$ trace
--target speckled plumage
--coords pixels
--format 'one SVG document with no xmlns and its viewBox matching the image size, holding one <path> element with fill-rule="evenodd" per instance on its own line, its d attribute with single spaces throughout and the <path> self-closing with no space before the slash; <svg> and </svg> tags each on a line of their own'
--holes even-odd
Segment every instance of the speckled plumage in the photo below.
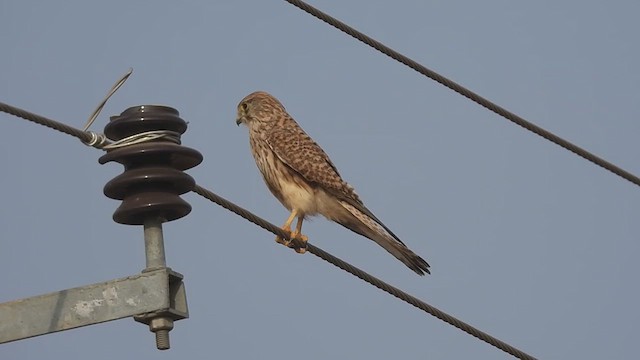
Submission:
<svg viewBox="0 0 640 360">
<path fill-rule="evenodd" d="M 418 274 L 429 273 L 429 264 L 409 249 L 378 219 L 366 208 L 352 187 L 342 179 L 338 171 L 322 148 L 311 139 L 288 113 L 280 102 L 268 93 L 259 91 L 246 96 L 238 105 L 237 124 L 244 123 L 249 129 L 250 146 L 257 165 L 270 191 L 286 208 L 292 212 L 284 227 L 288 231 L 294 218 L 298 218 L 295 234 L 300 234 L 303 219 L 307 216 L 319 214 L 346 227 L 351 230 L 376 242 Z"/>
</svg>

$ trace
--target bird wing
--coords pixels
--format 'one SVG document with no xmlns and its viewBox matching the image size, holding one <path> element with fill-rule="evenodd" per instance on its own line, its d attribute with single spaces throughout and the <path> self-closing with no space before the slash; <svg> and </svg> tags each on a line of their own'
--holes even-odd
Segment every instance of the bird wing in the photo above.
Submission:
<svg viewBox="0 0 640 360">
<path fill-rule="evenodd" d="M 332 220 L 361 235 L 373 240 L 418 274 L 429 273 L 429 264 L 419 256 L 414 253 L 387 227 L 370 211 L 364 205 L 352 187 L 341 178 L 336 168 L 322 148 L 299 127 L 288 127 L 274 129 L 267 133 L 265 139 L 267 144 L 277 157 L 293 171 L 297 173 L 308 182 L 322 188 L 331 195 L 335 197 L 337 201 L 350 215 L 332 216 Z"/>
<path fill-rule="evenodd" d="M 281 161 L 304 178 L 308 182 L 313 183 L 322 187 L 341 197 L 350 198 L 360 203 L 360 201 L 357 195 L 342 179 L 337 169 L 328 156 L 318 144 L 300 128 L 295 129 L 289 128 L 278 128 L 270 131 L 266 134 L 266 142 L 270 148 Z"/>
<path fill-rule="evenodd" d="M 280 160 L 310 183 L 320 186 L 338 199 L 347 203 L 379 224 L 395 240 L 404 245 L 402 241 L 373 214 L 370 210 L 365 207 L 353 188 L 342 179 L 337 169 L 323 149 L 308 135 L 300 128 L 295 129 L 287 128 L 277 128 L 269 132 L 266 137 L 267 144 Z"/>
</svg>

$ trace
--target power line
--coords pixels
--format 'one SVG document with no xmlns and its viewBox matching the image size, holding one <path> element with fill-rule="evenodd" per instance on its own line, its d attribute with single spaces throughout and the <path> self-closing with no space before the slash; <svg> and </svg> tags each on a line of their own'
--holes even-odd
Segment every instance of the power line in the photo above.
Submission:
<svg viewBox="0 0 640 360">
<path fill-rule="evenodd" d="M 320 258 L 403 301 L 416 307 L 461 330 L 479 339 L 520 359 L 535 359 L 534 357 L 476 328 L 438 309 L 415 297 L 383 281 L 319 248 L 307 242 L 306 248 L 309 252 Z M 217 204 L 274 234 L 295 242 L 296 247 L 304 245 L 296 240 L 291 238 L 289 233 L 243 208 L 200 186 L 196 185 L 193 191 Z"/>
<path fill-rule="evenodd" d="M 530 122 L 483 97 L 476 93 L 433 71 L 404 55 L 392 49 L 372 38 L 312 6 L 300 0 L 284 0 L 287 2 L 364 43 L 397 61 L 413 69 L 423 75 L 439 83 L 516 124 L 564 148 L 589 161 L 635 184 L 640 186 L 640 178 L 633 174 L 558 136 Z"/>
<path fill-rule="evenodd" d="M 31 121 L 75 137 L 84 142 L 89 142 L 92 137 L 90 133 L 75 128 L 40 115 L 35 114 L 25 110 L 0 102 L 0 111 Z"/>
<path fill-rule="evenodd" d="M 309 252 L 343 270 L 380 289 L 442 320 L 451 325 L 520 359 L 535 360 L 534 357 L 460 320 L 397 288 L 344 261 L 309 243 L 303 244 L 299 239 L 292 239 L 289 233 L 262 218 L 214 193 L 196 184 L 192 191 L 274 234 L 294 242 L 295 246 L 305 246 Z M 65 133 L 80 139 L 86 143 L 85 138 L 91 140 L 94 133 L 86 132 L 36 114 L 31 113 L 4 103 L 0 102 L 0 111 L 5 112 Z M 105 145 L 94 144 L 95 148 L 101 148 Z"/>
</svg>

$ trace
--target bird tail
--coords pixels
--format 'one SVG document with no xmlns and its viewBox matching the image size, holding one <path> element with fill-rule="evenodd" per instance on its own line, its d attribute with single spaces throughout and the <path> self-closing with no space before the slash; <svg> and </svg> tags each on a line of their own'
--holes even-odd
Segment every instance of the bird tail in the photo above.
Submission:
<svg viewBox="0 0 640 360">
<path fill-rule="evenodd" d="M 402 262 L 408 267 L 419 275 L 430 274 L 430 265 L 422 258 L 412 251 L 394 234 L 367 209 L 362 204 L 354 204 L 343 200 L 339 200 L 340 205 L 347 210 L 348 215 L 335 220 L 343 226 L 357 233 L 374 241 Z"/>
</svg>

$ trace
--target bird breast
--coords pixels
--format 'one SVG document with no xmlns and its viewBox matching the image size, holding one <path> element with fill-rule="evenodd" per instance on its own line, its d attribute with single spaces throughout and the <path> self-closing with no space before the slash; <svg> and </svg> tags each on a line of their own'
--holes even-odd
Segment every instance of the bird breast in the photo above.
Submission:
<svg viewBox="0 0 640 360">
<path fill-rule="evenodd" d="M 295 209 L 302 215 L 314 215 L 318 213 L 318 193 L 319 189 L 308 182 L 298 173 L 284 163 L 271 151 L 266 146 L 262 146 L 258 143 L 252 143 L 255 157 L 256 163 L 260 171 L 267 186 L 274 196 L 290 211 Z"/>
<path fill-rule="evenodd" d="M 284 206 L 290 210 L 295 209 L 300 213 L 306 215 L 314 215 L 318 212 L 317 207 L 317 198 L 315 189 L 313 188 L 303 180 L 294 178 L 279 178 L 279 185 L 283 200 L 282 202 Z"/>
</svg>

